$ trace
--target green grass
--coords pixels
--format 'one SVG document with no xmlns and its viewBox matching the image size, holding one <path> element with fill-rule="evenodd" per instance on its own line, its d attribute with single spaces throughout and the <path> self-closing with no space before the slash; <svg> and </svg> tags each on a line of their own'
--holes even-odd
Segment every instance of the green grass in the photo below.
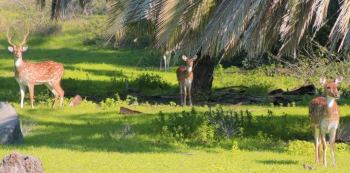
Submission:
<svg viewBox="0 0 350 173">
<path fill-rule="evenodd" d="M 22 126 L 25 133 L 25 141 L 23 145 L 17 146 L 0 146 L 0 158 L 13 151 L 35 155 L 42 160 L 46 172 L 146 172 L 299 172 L 305 172 L 303 164 L 313 165 L 312 135 L 310 129 L 304 126 L 308 121 L 306 107 L 274 107 L 257 105 L 245 106 L 224 106 L 224 110 L 248 110 L 252 112 L 254 118 L 267 121 L 267 110 L 273 110 L 273 117 L 269 123 L 274 126 L 281 127 L 280 122 L 281 117 L 286 116 L 288 123 L 284 126 L 296 135 L 290 141 L 286 140 L 280 141 L 279 130 L 270 130 L 267 124 L 258 124 L 252 129 L 247 129 L 250 133 L 242 138 L 237 137 L 233 141 L 229 140 L 213 145 L 191 145 L 163 136 L 158 132 L 154 131 L 154 120 L 160 111 L 168 114 L 176 112 L 188 111 L 192 108 L 158 104 L 154 105 L 145 104 L 130 106 L 123 103 L 109 107 L 104 107 L 96 103 L 86 101 L 76 108 L 50 109 L 47 100 L 49 96 L 48 90 L 43 87 L 36 87 L 37 100 L 35 109 L 30 109 L 26 98 L 25 109 L 20 109 L 18 103 L 18 87 L 13 75 L 13 63 L 12 56 L 6 50 L 7 44 L 2 34 L 0 41 L 0 99 L 9 101 L 14 105 L 22 120 Z M 62 85 L 69 97 L 78 94 L 92 98 L 94 96 L 102 99 L 113 97 L 115 93 L 125 92 L 125 78 L 132 82 L 144 73 L 159 75 L 171 88 L 160 91 L 146 90 L 148 95 L 157 94 L 175 94 L 177 90 L 177 85 L 174 66 L 169 73 L 157 71 L 159 54 L 151 50 L 113 50 L 83 45 L 82 42 L 86 36 L 85 32 L 80 32 L 75 28 L 84 27 L 85 20 L 76 20 L 63 23 L 63 31 L 54 35 L 44 37 L 32 36 L 29 42 L 29 52 L 24 55 L 25 59 L 33 61 L 54 60 L 63 63 L 66 70 Z M 251 93 L 265 95 L 270 90 L 279 88 L 288 89 L 298 86 L 298 80 L 282 76 L 275 77 L 267 76 L 262 72 L 244 72 L 231 68 L 215 74 L 214 88 L 234 86 L 245 86 L 249 88 Z M 336 168 L 316 166 L 318 172 L 348 172 L 350 167 L 347 161 L 350 157 L 348 144 L 340 144 L 336 153 L 338 163 Z M 125 116 L 118 114 L 119 106 L 124 106 L 144 112 L 138 116 Z M 349 120 L 350 106 L 341 106 L 342 119 Z M 264 140 L 264 136 L 279 141 L 278 145 Z M 203 112 L 208 110 L 208 106 L 196 106 L 196 110 Z M 131 127 L 131 134 L 123 136 L 123 131 L 127 126 Z M 298 139 L 306 140 L 301 146 Z M 298 146 L 293 149 L 292 144 Z"/>
<path fill-rule="evenodd" d="M 252 138 L 251 142 L 244 143 L 238 138 L 238 148 L 232 149 L 231 144 L 210 146 L 193 146 L 165 139 L 152 130 L 152 121 L 159 110 L 167 113 L 183 111 L 183 107 L 174 107 L 163 105 L 155 106 L 143 105 L 130 107 L 142 111 L 146 114 L 132 117 L 119 115 L 116 108 L 104 109 L 92 103 L 86 102 L 75 108 L 66 108 L 62 110 L 49 110 L 46 105 L 41 105 L 36 109 L 19 109 L 17 103 L 15 105 L 22 119 L 22 126 L 29 130 L 25 136 L 25 144 L 21 146 L 3 146 L 0 150 L 0 155 L 4 156 L 12 151 L 19 151 L 23 153 L 35 155 L 41 159 L 47 172 L 178 172 L 269 172 L 273 171 L 284 172 L 304 172 L 303 164 L 313 165 L 313 151 L 311 140 L 297 149 L 284 146 L 286 150 L 275 150 L 276 146 L 261 147 L 258 142 L 254 144 L 254 139 L 259 139 L 258 137 Z M 307 122 L 306 109 L 302 107 L 286 108 L 254 106 L 231 106 L 224 109 L 243 110 L 250 109 L 255 117 L 265 117 L 268 110 L 273 109 L 274 116 L 279 117 L 287 113 L 291 118 L 296 115 Z M 337 168 L 330 167 L 326 169 L 321 166 L 316 167 L 318 172 L 347 172 L 350 167 L 347 163 L 350 156 L 348 149 L 337 149 Z M 133 135 L 126 137 L 121 137 L 122 130 L 127 125 L 131 127 Z M 349 112 L 350 107 L 342 107 L 342 113 Z M 207 107 L 198 107 L 198 111 L 205 111 Z M 345 144 L 338 144 L 339 147 Z M 304 129 L 296 129 L 302 131 Z M 249 147 L 245 145 L 253 145 Z"/>
</svg>

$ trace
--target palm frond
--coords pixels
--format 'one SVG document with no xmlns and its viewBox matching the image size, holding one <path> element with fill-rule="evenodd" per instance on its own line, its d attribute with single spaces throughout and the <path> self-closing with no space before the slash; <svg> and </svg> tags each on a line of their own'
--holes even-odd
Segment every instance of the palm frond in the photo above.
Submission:
<svg viewBox="0 0 350 173">
<path fill-rule="evenodd" d="M 347 37 L 350 37 L 348 33 L 350 29 L 350 0 L 343 0 L 340 8 L 340 12 L 338 17 L 333 27 L 329 37 L 330 41 L 330 46 L 332 50 L 334 50 L 338 48 L 338 51 L 342 50 L 343 46 L 348 47 L 349 45 L 349 38 Z M 339 43 L 341 41 L 340 45 L 338 46 Z"/>
<path fill-rule="evenodd" d="M 295 53 L 296 49 L 300 42 L 302 38 L 314 15 L 314 12 L 316 8 L 316 0 L 308 0 L 296 2 L 296 0 L 289 0 L 289 4 L 287 5 L 292 5 L 293 7 L 292 8 L 288 10 L 287 14 L 284 16 L 284 20 L 280 30 L 281 34 L 282 41 L 283 43 L 280 49 L 280 55 L 283 54 L 290 54 Z"/>
<path fill-rule="evenodd" d="M 207 25 L 202 33 L 198 43 L 198 48 L 202 48 L 202 52 L 212 57 L 217 57 L 222 51 L 233 50 L 237 50 L 240 41 L 243 34 L 249 25 L 250 22 L 254 16 L 255 12 L 263 1 L 264 0 L 238 0 L 234 1 L 228 0 L 223 0 L 218 6 L 215 11 Z"/>
<path fill-rule="evenodd" d="M 108 34 L 111 36 L 118 32 L 120 32 L 129 23 L 136 22 L 149 16 L 149 12 L 153 10 L 149 8 L 156 8 L 157 5 L 158 7 L 158 3 L 151 3 L 154 1 L 146 0 L 137 0 L 133 1 L 127 0 L 115 0 L 115 1 L 111 3 L 108 9 L 108 13 L 107 26 L 109 30 Z"/>
<path fill-rule="evenodd" d="M 274 1 L 264 1 L 260 6 L 257 11 L 255 16 L 250 23 L 248 28 L 246 30 L 242 39 L 241 45 L 246 51 L 249 57 L 255 57 L 264 52 L 271 50 L 274 45 L 278 42 L 279 38 L 279 28 L 283 21 L 283 16 L 285 11 L 284 7 L 285 7 L 288 0 L 276 0 Z"/>
<path fill-rule="evenodd" d="M 330 0 L 316 0 L 315 5 L 316 3 L 315 20 L 313 26 L 313 28 L 316 30 L 314 31 L 318 31 L 322 26 L 327 17 L 328 8 L 330 3 Z"/>
</svg>

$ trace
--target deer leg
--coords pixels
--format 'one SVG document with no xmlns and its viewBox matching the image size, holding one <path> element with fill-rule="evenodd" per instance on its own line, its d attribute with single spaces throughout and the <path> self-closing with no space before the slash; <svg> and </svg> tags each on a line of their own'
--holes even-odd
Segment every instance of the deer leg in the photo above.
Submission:
<svg viewBox="0 0 350 173">
<path fill-rule="evenodd" d="M 54 89 L 58 94 L 60 99 L 60 108 L 64 107 L 63 106 L 64 96 L 64 91 L 61 86 L 59 81 L 58 83 L 57 81 L 57 83 L 53 85 Z"/>
<path fill-rule="evenodd" d="M 183 86 L 180 82 L 179 86 L 180 84 L 180 100 L 182 107 L 183 105 Z"/>
<path fill-rule="evenodd" d="M 330 140 L 329 138 L 330 144 L 330 149 L 332 161 L 333 166 L 336 166 L 335 151 L 334 152 L 335 148 L 335 144 L 336 132 L 336 128 L 332 128 L 330 132 Z"/>
<path fill-rule="evenodd" d="M 315 144 L 314 142 L 315 148 L 315 162 L 318 163 L 319 163 L 320 151 L 321 140 L 320 139 L 320 131 L 319 129 L 315 127 L 314 130 L 314 138 L 315 142 L 314 140 Z"/>
<path fill-rule="evenodd" d="M 54 96 L 52 107 L 53 109 L 55 107 L 56 101 L 58 96 L 57 93 L 53 88 L 52 84 L 50 83 L 44 85 L 51 91 L 51 92 Z"/>
<path fill-rule="evenodd" d="M 191 86 L 190 84 L 188 88 L 188 92 L 189 102 L 190 106 L 192 106 L 192 95 L 191 90 Z"/>
<path fill-rule="evenodd" d="M 52 108 L 55 108 L 56 106 L 57 98 L 58 100 L 59 96 L 58 92 L 53 89 L 52 90 L 53 95 L 54 93 L 54 98 L 52 106 Z"/>
<path fill-rule="evenodd" d="M 166 62 L 167 68 L 166 72 L 167 71 L 168 71 L 170 66 L 170 62 L 171 56 L 170 54 L 169 57 L 167 59 L 167 64 Z"/>
<path fill-rule="evenodd" d="M 30 83 L 31 84 L 28 84 L 29 93 L 31 105 L 31 108 L 34 108 L 34 84 Z"/>
<path fill-rule="evenodd" d="M 166 66 L 166 56 L 164 54 L 163 58 L 164 66 L 164 71 L 167 71 Z"/>
<path fill-rule="evenodd" d="M 321 137 L 319 133 L 318 142 L 318 149 L 317 147 L 318 151 L 318 156 L 319 162 L 317 163 L 320 163 L 321 155 L 322 151 L 321 146 L 322 146 Z"/>
<path fill-rule="evenodd" d="M 323 163 L 325 167 L 327 167 L 327 163 L 326 154 L 327 148 L 326 137 L 326 133 L 323 133 L 321 130 L 321 139 L 323 150 Z"/>
<path fill-rule="evenodd" d="M 183 86 L 184 94 L 183 93 L 184 99 L 183 98 L 184 102 L 183 101 L 185 107 L 186 105 L 186 100 L 187 94 L 187 90 L 186 86 Z"/>
<path fill-rule="evenodd" d="M 24 107 L 24 103 L 25 91 L 25 85 L 19 84 L 20 88 L 20 103 L 22 105 L 20 105 L 22 109 Z"/>
<path fill-rule="evenodd" d="M 162 66 L 163 60 L 162 62 L 163 58 L 164 57 L 160 58 L 160 70 L 162 70 Z"/>
</svg>

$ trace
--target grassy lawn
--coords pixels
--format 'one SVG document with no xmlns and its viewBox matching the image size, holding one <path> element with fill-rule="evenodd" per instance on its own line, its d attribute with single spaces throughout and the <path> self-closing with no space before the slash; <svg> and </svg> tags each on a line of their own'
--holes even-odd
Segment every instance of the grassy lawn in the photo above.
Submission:
<svg viewBox="0 0 350 173">
<path fill-rule="evenodd" d="M 116 110 L 118 108 L 105 110 L 92 103 L 85 103 L 75 108 L 66 108 L 62 110 L 50 110 L 43 105 L 36 109 L 19 109 L 16 103 L 16 107 L 22 119 L 22 124 L 25 129 L 25 144 L 21 146 L 3 146 L 0 150 L 1 157 L 12 151 L 19 151 L 23 153 L 35 155 L 41 159 L 47 172 L 177 172 L 269 172 L 273 171 L 284 172 L 304 172 L 303 164 L 313 165 L 313 151 L 311 142 L 304 143 L 296 149 L 285 146 L 287 150 L 279 151 L 275 148 L 279 146 L 271 145 L 260 149 L 259 143 L 244 143 L 238 140 L 238 147 L 232 149 L 231 145 L 217 145 L 209 147 L 203 146 L 192 146 L 174 141 L 165 140 L 158 134 L 152 131 L 152 121 L 159 110 L 167 113 L 183 111 L 182 107 L 160 106 L 133 106 L 132 109 L 143 110 L 145 114 L 131 117 L 119 115 Z M 307 121 L 306 109 L 302 107 L 288 108 L 275 108 L 260 106 L 231 106 L 224 109 L 244 110 L 248 109 L 252 112 L 254 117 L 263 117 L 267 111 L 273 109 L 276 118 L 286 113 L 291 119 L 295 116 Z M 321 166 L 316 166 L 317 172 L 347 172 L 349 168 L 348 161 L 350 154 L 345 144 L 339 144 L 337 155 L 337 168 L 330 167 L 326 169 Z M 131 136 L 122 137 L 123 130 L 126 126 L 131 126 L 132 132 Z M 350 107 L 342 107 L 343 115 L 350 110 Z M 206 107 L 198 107 L 198 111 L 205 111 Z M 244 146 L 245 145 L 255 145 L 256 148 Z M 298 129 L 301 133 L 304 129 Z"/>
<path fill-rule="evenodd" d="M 7 44 L 2 34 L 0 41 L 0 100 L 10 101 L 16 108 L 21 118 L 25 139 L 24 145 L 18 146 L 0 146 L 0 158 L 13 151 L 35 155 L 42 160 L 46 172 L 169 172 L 305 172 L 303 164 L 314 165 L 313 160 L 312 135 L 308 125 L 307 110 L 306 106 L 288 107 L 275 107 L 264 105 L 238 106 L 224 106 L 224 110 L 249 110 L 255 119 L 261 119 L 271 124 L 257 124 L 254 129 L 245 129 L 252 135 L 225 141 L 211 146 L 201 145 L 191 145 L 165 137 L 154 130 L 154 120 L 160 111 L 170 116 L 174 112 L 190 111 L 192 108 L 166 104 L 149 105 L 151 104 L 127 105 L 124 101 L 120 104 L 109 106 L 102 106 L 91 101 L 86 101 L 78 107 L 70 108 L 66 106 L 61 110 L 55 110 L 49 109 L 48 102 L 50 95 L 48 90 L 43 87 L 36 87 L 37 105 L 36 109 L 29 109 L 27 97 L 25 109 L 20 109 L 18 104 L 19 98 L 18 86 L 13 76 L 13 63 L 12 56 L 6 51 Z M 82 95 L 94 100 L 102 100 L 109 97 L 113 97 L 116 93 L 125 94 L 126 81 L 132 85 L 138 86 L 137 82 L 142 74 L 153 74 L 161 77 L 159 81 L 165 83 L 168 88 L 155 89 L 149 88 L 141 88 L 145 95 L 177 94 L 177 85 L 174 66 L 170 72 L 160 72 L 157 68 L 159 55 L 155 52 L 148 50 L 119 50 L 99 49 L 81 44 L 86 34 L 77 32 L 74 28 L 81 26 L 81 21 L 64 23 L 62 32 L 55 35 L 40 38 L 34 35 L 29 42 L 29 52 L 24 55 L 25 59 L 37 61 L 50 59 L 63 63 L 66 70 L 63 82 L 63 87 L 66 91 L 67 96 Z M 226 87 L 232 85 L 241 85 L 251 88 L 251 92 L 259 93 L 263 95 L 268 91 L 279 88 L 288 89 L 298 86 L 298 80 L 282 76 L 274 77 L 262 76 L 262 73 L 242 73 L 235 69 L 224 69 L 225 74 L 217 70 L 213 88 Z M 337 152 L 337 167 L 324 168 L 320 166 L 315 166 L 317 172 L 347 172 L 350 168 L 348 163 L 350 156 L 349 145 L 340 143 Z M 275 139 L 280 138 L 277 130 L 269 131 L 271 125 L 275 127 L 288 129 L 292 139 L 281 141 L 277 144 L 265 142 L 263 137 Z M 126 116 L 118 114 L 121 105 L 144 112 L 137 116 Z M 350 107 L 343 105 L 340 110 L 343 120 L 349 120 Z M 208 106 L 196 106 L 196 110 L 202 113 L 208 110 Z M 269 109 L 274 113 L 272 119 L 268 119 Z M 265 136 L 253 135 L 262 132 Z M 280 122 L 288 122 L 281 126 Z M 284 116 L 288 121 L 282 121 Z M 129 130 L 125 136 L 125 129 Z"/>
</svg>

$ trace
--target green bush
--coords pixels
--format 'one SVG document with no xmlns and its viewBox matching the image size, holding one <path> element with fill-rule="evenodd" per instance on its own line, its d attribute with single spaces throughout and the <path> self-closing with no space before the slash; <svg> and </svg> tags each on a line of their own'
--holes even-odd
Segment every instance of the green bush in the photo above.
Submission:
<svg viewBox="0 0 350 173">
<path fill-rule="evenodd" d="M 213 142 L 214 138 L 214 129 L 209 124 L 205 117 L 206 116 L 199 115 L 193 108 L 191 112 L 185 112 L 172 114 L 166 117 L 162 112 L 160 112 L 158 118 L 155 119 L 155 123 L 158 131 L 160 131 L 163 135 L 172 137 L 179 141 L 186 142 L 193 142 L 205 144 L 209 144 Z"/>
<path fill-rule="evenodd" d="M 218 141 L 219 140 L 223 138 L 231 138 L 235 135 L 240 133 L 239 127 L 240 123 L 240 121 L 236 115 L 233 111 L 224 111 L 221 106 L 215 110 L 211 110 L 211 109 L 205 113 L 210 125 L 215 129 L 215 137 Z"/>
<path fill-rule="evenodd" d="M 215 110 L 210 110 L 202 114 L 197 113 L 193 108 L 191 112 L 174 113 L 166 116 L 160 111 L 158 118 L 155 119 L 156 129 L 157 131 L 166 136 L 169 136 L 181 141 L 188 142 L 195 142 L 200 143 L 209 144 L 223 140 L 227 139 L 231 139 L 235 136 L 242 136 L 245 130 L 244 129 L 249 127 L 252 123 L 252 117 L 250 111 L 233 112 L 235 111 L 224 111 L 220 106 Z"/>
<path fill-rule="evenodd" d="M 139 76 L 134 80 L 130 82 L 130 86 L 133 90 L 146 94 L 152 94 L 156 95 L 162 92 L 163 91 L 168 91 L 170 87 L 171 88 L 170 84 L 165 81 L 161 76 L 155 74 L 151 74 L 145 73 L 146 74 L 142 74 Z"/>
</svg>

